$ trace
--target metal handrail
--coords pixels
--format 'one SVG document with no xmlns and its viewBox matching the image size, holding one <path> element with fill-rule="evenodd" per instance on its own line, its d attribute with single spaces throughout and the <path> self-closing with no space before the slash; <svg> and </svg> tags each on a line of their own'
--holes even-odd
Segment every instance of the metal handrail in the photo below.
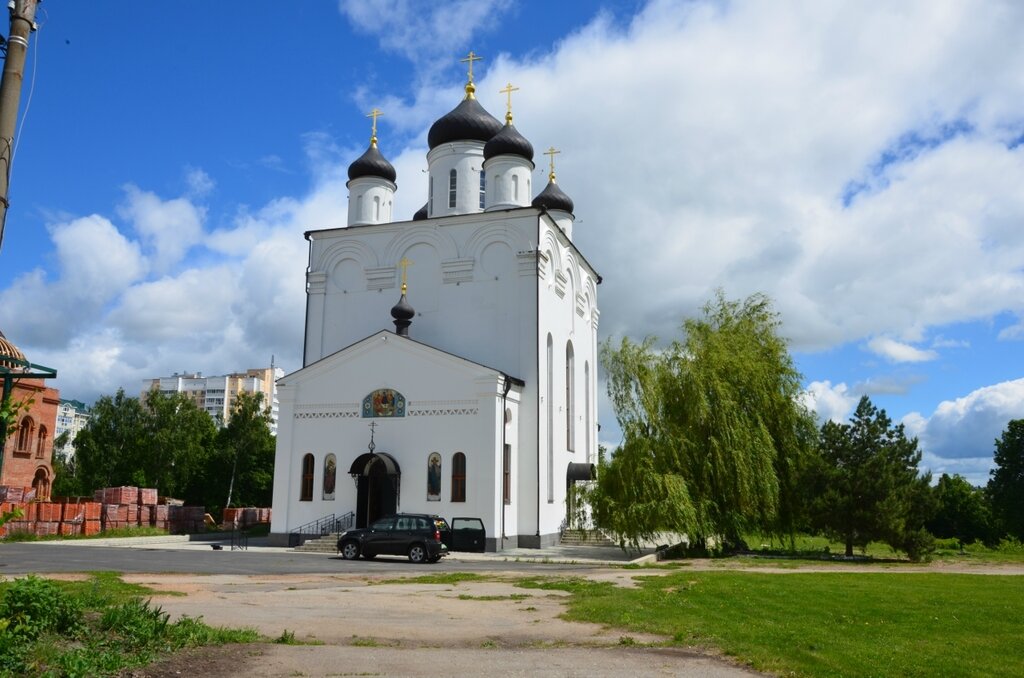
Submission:
<svg viewBox="0 0 1024 678">
<path fill-rule="evenodd" d="M 330 514 L 300 526 L 290 531 L 291 536 L 289 540 L 290 545 L 297 546 L 304 542 L 306 538 L 313 536 L 323 536 L 347 530 L 354 524 L 355 518 L 354 511 L 340 516 Z"/>
</svg>

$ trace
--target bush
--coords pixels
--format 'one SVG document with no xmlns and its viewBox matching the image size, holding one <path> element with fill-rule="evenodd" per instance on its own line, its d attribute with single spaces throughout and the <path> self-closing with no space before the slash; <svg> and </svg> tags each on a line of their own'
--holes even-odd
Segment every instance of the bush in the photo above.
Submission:
<svg viewBox="0 0 1024 678">
<path fill-rule="evenodd" d="M 928 559 L 935 550 L 936 546 L 934 537 L 926 530 L 921 529 L 905 532 L 900 545 L 902 550 L 906 552 L 910 561 L 917 562 Z"/>
<path fill-rule="evenodd" d="M 0 619 L 5 619 L 7 623 L 3 632 L 8 635 L 18 636 L 27 640 L 34 640 L 47 631 L 72 637 L 82 626 L 83 614 L 80 602 L 67 594 L 55 582 L 30 575 L 22 579 L 15 580 L 6 590 L 0 604 Z"/>
</svg>

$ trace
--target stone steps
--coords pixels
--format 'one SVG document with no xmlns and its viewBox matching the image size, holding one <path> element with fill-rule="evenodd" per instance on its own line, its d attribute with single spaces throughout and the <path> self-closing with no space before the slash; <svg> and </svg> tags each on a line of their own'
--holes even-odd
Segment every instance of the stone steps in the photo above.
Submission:
<svg viewBox="0 0 1024 678">
<path fill-rule="evenodd" d="M 337 551 L 337 542 L 339 533 L 334 533 L 313 539 L 309 539 L 299 546 L 294 549 L 294 551 L 312 553 L 326 553 L 335 554 Z"/>
<path fill-rule="evenodd" d="M 616 546 L 616 544 L 599 530 L 582 530 L 568 529 L 563 534 L 559 543 L 566 545 L 611 546 Z"/>
</svg>

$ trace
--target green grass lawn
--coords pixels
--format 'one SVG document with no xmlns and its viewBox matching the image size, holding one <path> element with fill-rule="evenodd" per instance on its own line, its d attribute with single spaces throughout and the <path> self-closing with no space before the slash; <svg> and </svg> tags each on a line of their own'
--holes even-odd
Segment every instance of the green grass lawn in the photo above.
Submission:
<svg viewBox="0 0 1024 678">
<path fill-rule="evenodd" d="M 564 589 L 573 592 L 566 615 L 567 619 L 595 622 L 629 631 L 662 634 L 679 644 L 715 647 L 760 670 L 796 676 L 1024 676 L 1024 579 L 1014 576 L 890 573 L 806 573 L 776 574 L 683 571 L 664 576 L 642 577 L 636 590 L 580 581 L 562 582 L 522 581 L 523 586 Z"/>
</svg>

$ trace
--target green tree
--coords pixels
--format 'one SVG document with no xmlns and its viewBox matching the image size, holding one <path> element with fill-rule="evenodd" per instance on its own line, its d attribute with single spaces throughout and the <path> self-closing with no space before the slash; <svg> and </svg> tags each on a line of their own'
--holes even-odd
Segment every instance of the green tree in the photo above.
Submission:
<svg viewBox="0 0 1024 678">
<path fill-rule="evenodd" d="M 92 407 L 90 420 L 76 436 L 76 469 L 80 487 L 86 494 L 98 488 L 133 484 L 148 444 L 148 434 L 147 427 L 149 416 L 139 399 L 126 396 L 122 388 L 113 396 L 102 396 Z"/>
<path fill-rule="evenodd" d="M 51 490 L 51 496 L 58 497 L 80 496 L 92 492 L 84 492 L 80 487 L 76 472 L 74 458 L 68 454 L 67 450 L 70 434 L 67 430 L 54 439 L 53 452 L 51 463 L 54 473 L 54 478 Z"/>
<path fill-rule="evenodd" d="M 207 484 L 205 504 L 210 511 L 230 506 L 270 506 L 272 498 L 274 462 L 276 441 L 271 432 L 271 409 L 263 403 L 263 393 L 252 394 L 243 392 L 239 394 L 228 424 L 219 431 L 216 440 L 216 454 L 211 456 L 207 468 Z"/>
<path fill-rule="evenodd" d="M 988 543 L 992 540 L 992 517 L 985 490 L 972 486 L 963 476 L 942 474 L 933 490 L 937 506 L 934 516 L 927 522 L 927 527 L 932 534 L 941 538 L 954 538 L 965 544 L 981 541 Z"/>
<path fill-rule="evenodd" d="M 907 439 L 902 424 L 894 426 L 884 411 L 874 407 L 868 397 L 863 396 L 849 424 L 825 423 L 820 432 L 820 454 L 815 470 L 811 473 L 813 500 L 812 518 L 815 526 L 844 543 L 846 556 L 852 556 L 854 547 L 865 547 L 870 541 L 881 540 L 916 559 L 929 549 L 929 536 L 922 528 L 931 511 L 930 474 L 919 475 L 918 467 L 921 457 L 916 438 Z"/>
<path fill-rule="evenodd" d="M 994 468 L 990 473 L 988 491 L 991 498 L 993 511 L 1003 532 L 1024 541 L 1024 418 L 1010 421 L 999 439 L 995 441 Z"/>
<path fill-rule="evenodd" d="M 216 426 L 210 417 L 183 394 L 164 395 L 156 391 L 147 392 L 144 402 L 126 395 L 120 389 L 114 397 L 102 396 L 93 407 L 90 421 L 76 437 L 76 474 L 81 492 L 88 493 L 97 488 L 125 485 L 157 488 L 163 494 L 180 497 L 190 503 L 201 503 L 203 475 L 216 435 Z"/>
<path fill-rule="evenodd" d="M 639 344 L 624 338 L 617 348 L 605 342 L 600 356 L 609 381 L 609 392 L 625 440 L 599 474 L 598 484 L 591 498 L 597 522 L 633 544 L 664 530 L 685 533 L 699 542 L 710 536 L 724 536 L 727 541 L 738 541 L 745 530 L 756 528 L 791 534 L 801 510 L 798 480 L 806 454 L 815 442 L 813 418 L 799 402 L 801 383 L 784 340 L 778 336 L 779 319 L 768 298 L 757 293 L 743 301 L 729 301 L 720 290 L 705 306 L 702 317 L 684 321 L 684 338 L 659 351 L 651 337 Z"/>
<path fill-rule="evenodd" d="M 212 418 L 183 393 L 163 394 L 154 389 L 146 393 L 144 403 L 147 414 L 146 426 L 147 443 L 139 455 L 131 484 L 143 487 L 153 487 L 170 496 L 180 497 L 190 504 L 202 504 L 203 471 L 207 468 L 207 461 L 213 451 L 218 428 Z"/>
</svg>

